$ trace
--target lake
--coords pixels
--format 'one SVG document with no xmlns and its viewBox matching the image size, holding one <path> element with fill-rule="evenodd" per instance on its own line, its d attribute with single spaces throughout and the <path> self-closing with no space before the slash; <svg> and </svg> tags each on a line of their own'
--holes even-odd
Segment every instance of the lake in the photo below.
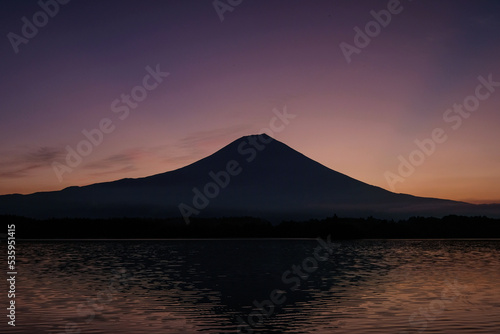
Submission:
<svg viewBox="0 0 500 334">
<path fill-rule="evenodd" d="M 256 240 L 48 241 L 22 241 L 17 243 L 16 327 L 7 326 L 5 314 L 1 333 L 211 333 L 453 333 L 500 333 L 500 240 L 361 240 L 349 241 L 260 239 Z M 6 264 L 5 242 L 0 259 Z M 5 292 L 3 309 L 7 305 Z"/>
</svg>

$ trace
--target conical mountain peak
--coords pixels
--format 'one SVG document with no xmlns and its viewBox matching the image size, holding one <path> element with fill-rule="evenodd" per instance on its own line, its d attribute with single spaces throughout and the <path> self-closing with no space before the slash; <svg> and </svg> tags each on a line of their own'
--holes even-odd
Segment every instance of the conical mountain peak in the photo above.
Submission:
<svg viewBox="0 0 500 334">
<path fill-rule="evenodd" d="M 262 133 L 245 136 L 235 140 L 209 156 L 177 170 L 138 179 L 127 179 L 81 187 L 73 187 L 67 190 L 20 196 L 0 196 L 0 214 L 22 215 L 35 218 L 64 217 L 180 217 L 186 210 L 199 217 L 236 216 L 251 216 L 269 219 L 302 219 L 326 217 L 334 214 L 359 217 L 371 215 L 386 218 L 407 217 L 413 215 L 438 215 L 463 212 L 463 203 L 398 194 L 359 181 L 324 166 L 266 134 Z"/>
</svg>

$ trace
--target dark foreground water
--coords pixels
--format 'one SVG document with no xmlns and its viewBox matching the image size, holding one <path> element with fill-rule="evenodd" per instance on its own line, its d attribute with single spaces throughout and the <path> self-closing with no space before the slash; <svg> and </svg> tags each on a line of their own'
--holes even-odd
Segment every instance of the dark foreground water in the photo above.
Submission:
<svg viewBox="0 0 500 334">
<path fill-rule="evenodd" d="M 6 333 L 232 333 L 239 331 L 243 333 L 424 333 L 500 333 L 500 241 L 449 240 L 445 241 L 395 240 L 388 241 L 378 240 L 320 243 L 315 240 L 166 240 L 162 241 L 93 241 L 23 242 L 17 243 L 16 327 L 6 325 L 7 285 L 3 285 L 2 308 L 4 313 L 0 331 Z M 5 243 L 0 260 L 6 265 Z"/>
</svg>

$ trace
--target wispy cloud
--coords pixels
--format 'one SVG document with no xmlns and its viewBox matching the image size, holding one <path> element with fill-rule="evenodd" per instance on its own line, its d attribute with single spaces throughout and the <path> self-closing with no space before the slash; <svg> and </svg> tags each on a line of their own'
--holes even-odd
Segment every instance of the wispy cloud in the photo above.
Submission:
<svg viewBox="0 0 500 334">
<path fill-rule="evenodd" d="M 0 178 L 20 178 L 29 176 L 34 171 L 45 168 L 51 168 L 51 164 L 54 160 L 63 158 L 65 153 L 64 148 L 51 147 L 46 146 L 42 147 L 16 150 L 0 153 Z"/>
<path fill-rule="evenodd" d="M 187 163 L 200 158 L 207 154 L 207 149 L 224 145 L 238 136 L 246 134 L 252 126 L 241 124 L 213 130 L 194 132 L 169 145 L 162 145 L 151 147 L 130 148 L 123 151 L 89 163 L 82 167 L 88 171 L 90 176 L 99 176 L 137 171 L 136 163 L 144 159 L 151 159 L 172 164 Z M 52 162 L 64 160 L 67 153 L 64 148 L 43 146 L 34 148 L 21 148 L 0 152 L 0 178 L 7 179 L 12 179 L 28 177 L 37 174 L 43 169 L 50 169 Z"/>
<path fill-rule="evenodd" d="M 95 176 L 100 176 L 110 174 L 128 172 L 137 170 L 135 163 L 142 159 L 150 154 L 147 149 L 141 148 L 134 148 L 132 149 L 127 149 L 122 152 L 115 154 L 109 156 L 100 160 L 89 163 L 82 167 L 86 169 L 95 171 L 88 175 Z"/>
<path fill-rule="evenodd" d="M 118 174 L 130 172 L 137 171 L 138 169 L 132 165 L 129 165 L 124 167 L 101 172 L 89 173 L 88 175 L 96 177 L 98 176 L 102 176 L 114 174 Z"/>
<path fill-rule="evenodd" d="M 116 167 L 118 165 L 129 164 L 133 164 L 134 160 L 135 160 L 133 155 L 128 153 L 122 153 L 118 154 L 115 154 L 103 159 L 87 164 L 83 167 L 86 169 L 107 169 Z"/>
</svg>

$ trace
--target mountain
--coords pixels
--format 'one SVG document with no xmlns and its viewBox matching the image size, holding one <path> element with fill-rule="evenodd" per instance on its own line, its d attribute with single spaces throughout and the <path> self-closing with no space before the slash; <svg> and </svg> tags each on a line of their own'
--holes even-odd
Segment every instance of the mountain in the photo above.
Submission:
<svg viewBox="0 0 500 334">
<path fill-rule="evenodd" d="M 348 217 L 358 217 L 403 218 L 411 216 L 440 216 L 451 214 L 499 216 L 500 210 L 498 205 L 488 206 L 431 198 L 425 198 L 391 192 L 362 182 L 330 169 L 309 158 L 265 134 L 248 136 L 238 139 L 211 155 L 185 167 L 172 171 L 138 179 L 125 179 L 79 187 L 71 187 L 58 191 L 21 195 L 17 194 L 0 196 L 0 214 L 8 214 L 39 218 L 83 217 L 87 218 L 136 217 L 193 217 L 251 216 L 272 220 L 322 218 L 336 214 Z"/>
</svg>

